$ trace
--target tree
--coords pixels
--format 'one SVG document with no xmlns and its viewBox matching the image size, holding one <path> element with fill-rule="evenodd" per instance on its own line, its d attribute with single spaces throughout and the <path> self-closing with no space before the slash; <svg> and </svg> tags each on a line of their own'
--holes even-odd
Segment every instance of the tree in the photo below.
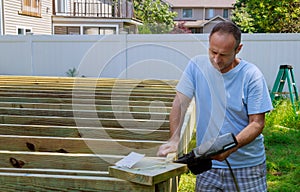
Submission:
<svg viewBox="0 0 300 192">
<path fill-rule="evenodd" d="M 172 34 L 181 34 L 186 33 L 184 34 L 188 33 L 192 33 L 192 31 L 186 27 L 184 26 L 185 22 L 185 21 L 181 22 L 178 22 L 170 32 Z"/>
<path fill-rule="evenodd" d="M 141 19 L 142 23 L 143 21 L 144 26 L 139 27 L 140 33 L 166 33 L 170 31 L 173 27 L 174 26 L 174 22 L 173 20 L 175 16 L 176 18 L 177 13 L 175 12 L 170 11 L 169 7 L 170 6 L 165 3 L 159 0 L 135 0 L 134 2 L 135 14 L 137 18 Z"/>
<path fill-rule="evenodd" d="M 279 1 L 269 0 L 237 0 L 234 6 L 233 15 L 231 19 L 240 27 L 243 32 L 258 33 L 296 33 L 300 32 L 300 4 L 299 0 L 283 0 Z"/>
</svg>

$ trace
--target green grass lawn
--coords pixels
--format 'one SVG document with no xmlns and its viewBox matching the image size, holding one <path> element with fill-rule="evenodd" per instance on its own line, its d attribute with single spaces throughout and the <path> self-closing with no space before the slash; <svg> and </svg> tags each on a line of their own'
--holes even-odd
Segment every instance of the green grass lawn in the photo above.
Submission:
<svg viewBox="0 0 300 192">
<path fill-rule="evenodd" d="M 275 103 L 274 104 L 275 109 L 266 115 L 266 124 L 263 133 L 265 140 L 265 144 L 267 159 L 267 174 L 268 192 L 300 192 L 300 114 L 298 116 L 295 115 L 289 100 L 282 100 Z M 194 191 L 195 183 L 196 179 L 194 174 L 189 173 L 181 175 L 178 192 L 185 192 Z M 190 147 L 192 149 L 195 145 L 195 141 L 193 137 Z"/>
</svg>

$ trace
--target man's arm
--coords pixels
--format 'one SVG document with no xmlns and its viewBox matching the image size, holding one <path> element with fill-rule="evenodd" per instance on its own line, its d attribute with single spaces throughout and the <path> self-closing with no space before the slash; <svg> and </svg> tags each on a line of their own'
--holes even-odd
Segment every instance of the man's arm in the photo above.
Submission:
<svg viewBox="0 0 300 192">
<path fill-rule="evenodd" d="M 261 114 L 257 114 L 249 115 L 249 123 L 236 137 L 238 144 L 235 148 L 229 150 L 221 154 L 214 156 L 213 159 L 221 161 L 225 160 L 230 154 L 238 150 L 238 148 L 242 147 L 248 144 L 254 140 L 257 136 L 262 133 L 265 123 L 265 113 L 259 113 Z"/>
<path fill-rule="evenodd" d="M 165 156 L 169 153 L 173 152 L 177 152 L 179 141 L 180 143 L 180 137 L 181 127 L 183 123 L 186 111 L 191 101 L 191 99 L 183 94 L 179 92 L 177 92 L 172 105 L 172 109 L 171 110 L 169 119 L 170 123 L 170 138 L 167 143 L 161 146 L 160 147 L 157 153 L 158 156 Z"/>
</svg>

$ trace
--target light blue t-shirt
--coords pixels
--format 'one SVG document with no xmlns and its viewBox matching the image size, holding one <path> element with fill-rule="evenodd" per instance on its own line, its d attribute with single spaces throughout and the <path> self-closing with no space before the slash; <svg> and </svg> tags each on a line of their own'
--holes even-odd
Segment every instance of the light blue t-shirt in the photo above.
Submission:
<svg viewBox="0 0 300 192">
<path fill-rule="evenodd" d="M 191 60 L 183 73 L 181 78 L 176 88 L 177 90 L 190 98 L 195 98 L 196 106 L 196 110 L 197 146 L 202 143 L 225 133 L 232 133 L 236 135 L 248 125 L 248 115 L 267 112 L 273 109 L 267 86 L 264 77 L 258 68 L 254 65 L 243 60 L 234 68 L 226 73 L 221 73 L 212 66 L 207 56 L 196 56 Z M 261 134 L 253 141 L 229 156 L 228 160 L 233 168 L 237 168 L 254 166 L 262 163 L 266 159 L 263 141 L 263 135 Z M 225 162 L 213 161 L 213 168 L 228 168 Z"/>
</svg>

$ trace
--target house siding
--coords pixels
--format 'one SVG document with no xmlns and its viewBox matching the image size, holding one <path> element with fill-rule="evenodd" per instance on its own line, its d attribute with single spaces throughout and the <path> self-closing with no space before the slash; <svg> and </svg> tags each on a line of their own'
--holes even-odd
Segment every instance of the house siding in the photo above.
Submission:
<svg viewBox="0 0 300 192">
<path fill-rule="evenodd" d="M 198 8 L 194 8 L 193 11 L 194 19 L 197 20 L 201 20 L 205 19 L 203 18 L 204 16 L 203 12 L 204 14 L 204 9 Z"/>
<path fill-rule="evenodd" d="M 24 15 L 19 14 L 21 10 L 22 2 L 21 0 L 3 0 L 4 12 L 4 34 L 9 35 L 16 35 L 17 33 L 17 27 L 22 27 L 30 29 L 33 34 L 43 34 L 48 35 L 52 34 L 52 23 L 51 19 L 52 13 L 52 1 L 50 0 L 41 0 L 41 17 L 36 17 Z"/>
<path fill-rule="evenodd" d="M 3 35 L 3 11 L 2 0 L 0 0 L 0 35 Z"/>
<path fill-rule="evenodd" d="M 172 11 L 177 12 L 177 16 L 174 19 L 175 22 L 183 22 L 185 27 L 186 27 L 192 31 L 192 33 L 205 33 L 210 32 L 211 28 L 219 21 L 214 19 L 221 17 L 222 20 L 230 20 L 233 8 L 236 1 L 234 0 L 213 0 L 215 1 L 207 0 L 189 0 L 185 1 L 179 0 L 163 0 L 169 4 Z M 183 9 L 192 9 L 192 17 L 188 18 L 184 18 L 182 14 Z M 224 11 L 226 8 L 226 15 L 224 15 Z"/>
<path fill-rule="evenodd" d="M 193 11 L 193 17 L 191 18 L 183 18 L 182 13 L 183 8 L 174 8 L 173 11 L 176 12 L 177 12 L 177 17 L 174 18 L 175 21 L 182 20 L 208 20 L 218 15 L 222 17 L 223 17 L 224 8 L 213 8 L 214 12 L 213 16 L 211 17 L 209 17 L 209 8 L 191 8 Z M 230 17 L 232 9 L 228 9 L 229 11 L 229 17 Z M 184 9 L 186 9 L 185 7 Z"/>
<path fill-rule="evenodd" d="M 214 17 L 219 15 L 219 16 L 223 17 L 223 9 L 221 8 L 216 8 L 212 9 L 214 10 L 213 16 L 211 17 L 209 17 L 209 9 L 206 9 L 206 15 L 205 19 L 210 19 Z"/>
<path fill-rule="evenodd" d="M 176 20 L 200 20 L 204 19 L 204 13 L 203 15 L 204 9 L 202 8 L 189 8 L 192 9 L 193 13 L 192 18 L 183 18 L 182 14 L 183 10 L 183 8 L 178 8 L 174 8 L 173 11 L 176 12 L 177 12 L 177 16 L 173 19 Z M 184 8 L 184 9 L 188 9 L 186 8 Z"/>
</svg>

